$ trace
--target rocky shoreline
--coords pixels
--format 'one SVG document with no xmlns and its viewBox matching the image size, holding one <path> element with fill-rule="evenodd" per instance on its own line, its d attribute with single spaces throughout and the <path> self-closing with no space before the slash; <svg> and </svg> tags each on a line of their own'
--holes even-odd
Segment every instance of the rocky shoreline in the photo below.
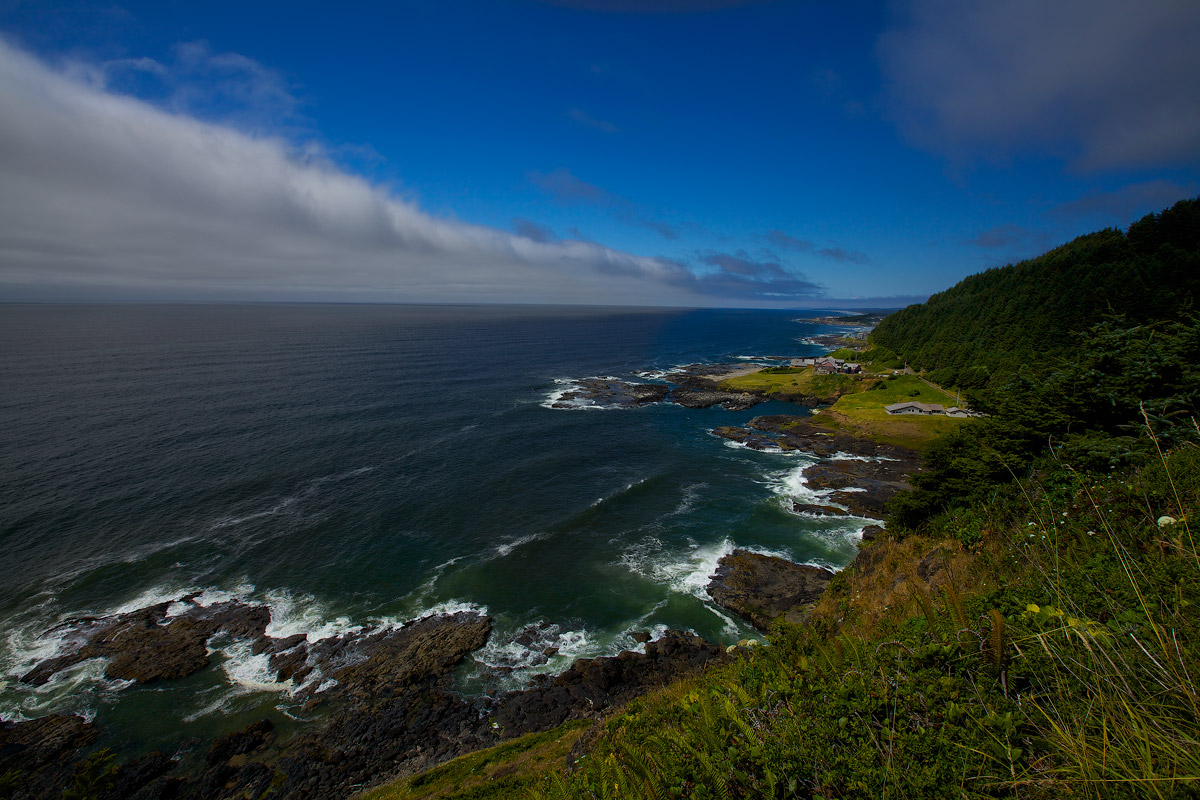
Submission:
<svg viewBox="0 0 1200 800">
<path fill-rule="evenodd" d="M 452 674 L 465 658 L 488 642 L 493 620 L 475 612 L 435 615 L 415 620 L 398 629 L 333 637 L 310 643 L 302 636 L 279 639 L 265 635 L 271 617 L 267 607 L 235 600 L 203 607 L 187 597 L 107 618 L 81 620 L 66 630 L 69 653 L 43 662 L 21 678 L 28 683 L 46 682 L 57 672 L 89 658 L 105 658 L 107 675 L 144 683 L 178 679 L 208 666 L 208 639 L 222 634 L 251 642 L 257 653 L 271 653 L 270 668 L 280 681 L 299 680 L 313 673 L 320 678 L 301 685 L 294 696 L 315 719 L 314 728 L 280 740 L 268 719 L 211 742 L 199 766 L 181 767 L 179 754 L 156 752 L 121 763 L 107 772 L 108 789 L 97 794 L 99 800 L 261 797 L 269 790 L 284 798 L 345 797 L 360 788 L 419 771 L 502 740 L 551 728 L 571 719 L 594 718 L 652 688 L 664 685 L 726 655 L 724 648 L 687 633 L 672 630 L 653 642 L 644 634 L 645 652 L 578 660 L 558 677 L 541 676 L 530 688 L 493 698 L 466 698 L 451 689 Z M 78 716 L 54 715 L 23 722 L 0 722 L 0 774 L 19 774 L 12 799 L 60 797 L 87 765 L 80 761 L 99 736 L 99 726 Z M 180 602 L 193 607 L 168 618 L 168 608 Z"/>
<path fill-rule="evenodd" d="M 553 409 L 566 410 L 585 408 L 633 408 L 659 403 L 670 403 L 693 409 L 717 407 L 733 411 L 746 410 L 768 399 L 764 395 L 753 392 L 732 392 L 721 388 L 722 381 L 759 370 L 761 366 L 741 364 L 696 364 L 678 368 L 662 377 L 662 383 L 632 381 L 615 378 L 590 378 L 573 381 L 570 388 L 559 393 L 550 405 Z M 806 405 L 819 405 L 823 398 L 799 396 L 774 399 L 790 400 Z"/>
<path fill-rule="evenodd" d="M 571 719 L 598 718 L 636 696 L 729 656 L 726 649 L 688 633 L 672 630 L 653 642 L 647 633 L 636 636 L 646 651 L 578 661 L 558 676 L 539 675 L 530 687 L 493 698 L 466 698 L 451 689 L 454 670 L 492 636 L 492 619 L 475 611 L 427 616 L 394 629 L 347 634 L 310 642 L 304 634 L 281 638 L 269 636 L 270 608 L 238 600 L 203 605 L 194 594 L 110 617 L 71 619 L 49 632 L 63 640 L 62 653 L 36 665 L 19 680 L 41 686 L 60 672 L 89 659 L 104 659 L 106 678 L 149 684 L 184 678 L 210 666 L 213 639 L 245 641 L 255 655 L 268 655 L 269 670 L 315 722 L 292 737 L 278 734 L 268 719 L 213 741 L 200 759 L 184 765 L 179 753 L 155 752 L 106 768 L 97 799 L 180 800 L 273 796 L 307 799 L 346 796 L 377 783 L 412 774 L 505 739 L 549 729 Z M 829 431 L 800 415 L 758 416 L 743 427 L 718 427 L 713 434 L 753 449 L 808 452 L 822 459 L 802 471 L 807 485 L 819 492 L 819 502 L 793 503 L 792 512 L 800 515 L 878 517 L 887 498 L 908 487 L 907 477 L 919 468 L 919 457 L 912 451 Z M 777 621 L 802 624 L 835 573 L 740 549 L 722 557 L 706 591 L 713 601 L 765 632 Z M 11 798 L 60 797 L 90 766 L 82 760 L 99 736 L 98 725 L 76 716 L 55 715 L 23 722 L 0 722 L 0 774 L 20 775 Z M 719 382 L 747 365 L 695 365 L 668 376 L 670 386 L 599 379 L 578 382 L 578 396 L 562 398 L 629 407 L 667 401 L 692 408 L 749 408 L 764 398 L 719 390 Z M 868 525 L 864 540 L 883 529 Z"/>
<path fill-rule="evenodd" d="M 898 492 L 910 488 L 908 478 L 921 467 L 918 453 L 895 445 L 881 444 L 817 426 L 805 417 L 786 415 L 757 416 L 744 427 L 725 426 L 713 430 L 714 434 L 757 450 L 786 452 L 803 451 L 824 459 L 802 469 L 806 485 L 822 493 L 820 503 L 793 503 L 792 512 L 812 516 L 855 516 L 874 519 L 882 514 L 886 501 Z M 763 631 L 780 619 L 793 624 L 801 624 L 835 573 L 818 567 L 799 565 L 776 557 L 738 550 L 720 559 L 717 571 L 706 590 L 713 600 Z M 862 533 L 867 542 L 884 530 L 880 525 L 868 525 Z"/>
</svg>

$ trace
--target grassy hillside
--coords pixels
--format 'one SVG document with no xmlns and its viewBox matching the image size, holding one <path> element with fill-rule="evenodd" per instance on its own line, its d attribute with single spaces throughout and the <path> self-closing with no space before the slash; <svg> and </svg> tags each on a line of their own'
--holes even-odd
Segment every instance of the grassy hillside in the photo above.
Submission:
<svg viewBox="0 0 1200 800">
<path fill-rule="evenodd" d="M 939 416 L 916 416 L 890 415 L 884 410 L 887 405 L 907 401 L 938 404 L 948 407 L 957 405 L 958 397 L 915 375 L 903 374 L 875 380 L 867 384 L 864 391 L 844 394 L 829 408 L 818 411 L 816 421 L 844 431 L 886 443 L 922 450 L 935 439 L 964 425 L 973 424 L 977 420 Z"/>
</svg>

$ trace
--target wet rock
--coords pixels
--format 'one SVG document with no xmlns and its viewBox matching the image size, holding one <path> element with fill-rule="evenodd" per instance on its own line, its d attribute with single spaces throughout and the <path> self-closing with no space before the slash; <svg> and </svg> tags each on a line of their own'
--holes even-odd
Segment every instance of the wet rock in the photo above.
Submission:
<svg viewBox="0 0 1200 800">
<path fill-rule="evenodd" d="M 805 482 L 813 490 L 828 490 L 827 498 L 845 507 L 852 515 L 878 518 L 883 515 L 886 502 L 899 491 L 910 489 L 908 477 L 919 469 L 920 457 L 916 452 L 897 446 L 877 443 L 820 427 L 803 417 L 788 415 L 770 415 L 755 418 L 744 427 L 723 427 L 713 430 L 714 434 L 759 450 L 804 451 L 826 459 L 804 469 Z M 818 514 L 823 504 L 796 504 L 795 510 Z"/>
<path fill-rule="evenodd" d="M 647 631 L 639 631 L 631 634 L 631 638 L 636 642 L 640 644 L 644 644 L 650 641 L 652 635 Z"/>
<path fill-rule="evenodd" d="M 634 407 L 664 401 L 669 391 L 669 387 L 662 384 L 651 384 L 605 379 L 588 379 L 576 382 L 573 389 L 562 394 L 553 405 L 554 408 L 568 409 L 588 405 L 594 405 L 604 407 Z"/>
<path fill-rule="evenodd" d="M 796 513 L 806 513 L 818 516 L 846 516 L 849 512 L 844 509 L 834 506 L 793 502 L 792 507 L 792 511 Z"/>
<path fill-rule="evenodd" d="M 102 800 L 161 800 L 177 796 L 184 779 L 166 775 L 176 767 L 176 761 L 160 751 L 154 751 L 122 764 L 114 770 L 112 787 L 102 795 Z"/>
<path fill-rule="evenodd" d="M 433 616 L 410 622 L 402 628 L 357 638 L 339 637 L 312 645 L 313 652 L 338 661 L 326 663 L 321 669 L 338 683 L 321 695 L 333 711 L 321 729 L 299 735 L 286 745 L 276 767 L 282 776 L 277 792 L 287 798 L 322 798 L 348 795 L 351 787 L 415 772 L 494 741 L 475 704 L 449 691 L 450 674 L 466 655 L 485 644 L 491 629 L 491 618 L 464 611 L 458 614 Z"/>
<path fill-rule="evenodd" d="M 720 559 L 717 571 L 706 588 L 707 593 L 719 604 L 749 621 L 760 630 L 766 630 L 779 617 L 794 625 L 803 622 L 812 605 L 820 596 L 834 575 L 831 571 L 813 566 L 799 565 L 782 559 L 741 550 L 736 550 Z"/>
<path fill-rule="evenodd" d="M 696 390 L 684 388 L 680 388 L 673 391 L 670 396 L 670 400 L 676 404 L 688 408 L 699 409 L 719 406 L 726 410 L 735 411 L 746 410 L 762 402 L 764 398 L 751 393 L 708 390 Z"/>
<path fill-rule="evenodd" d="M 646 643 L 646 654 L 625 651 L 616 656 L 578 660 L 566 671 L 548 682 L 523 691 L 509 693 L 498 702 L 493 718 L 505 738 L 548 729 L 570 719 L 592 717 L 611 707 L 619 705 L 648 690 L 672 682 L 723 656 L 724 649 L 697 636 L 678 631 L 668 631 L 662 638 Z"/>
<path fill-rule="evenodd" d="M 218 631 L 245 638 L 262 637 L 270 620 L 269 608 L 232 601 L 207 607 L 195 606 L 179 616 L 167 618 L 167 611 L 171 603 L 166 602 L 107 618 L 93 618 L 83 625 L 63 632 L 64 638 L 75 647 L 63 656 L 42 662 L 20 678 L 22 682 L 40 685 L 48 681 L 56 672 L 91 658 L 104 658 L 108 660 L 105 673 L 108 678 L 148 683 L 159 680 L 185 677 L 209 665 L 207 643 Z"/>
<path fill-rule="evenodd" d="M 308 662 L 309 650 L 306 642 L 302 642 L 291 648 L 272 654 L 269 660 L 269 667 L 276 675 L 279 681 L 286 681 L 290 679 L 297 683 L 302 683 L 314 669 Z"/>
<path fill-rule="evenodd" d="M 869 525 L 864 527 L 861 534 L 861 538 L 863 542 L 869 542 L 873 541 L 881 535 L 885 534 L 886 532 L 885 528 L 880 525 Z"/>
<path fill-rule="evenodd" d="M 213 766 L 226 763 L 235 756 L 245 755 L 256 750 L 265 743 L 275 727 L 267 718 L 249 725 L 240 731 L 220 738 L 214 741 L 206 755 L 206 761 L 209 766 Z"/>
<path fill-rule="evenodd" d="M 75 715 L 52 715 L 20 722 L 0 721 L 0 775 L 15 771 L 21 776 L 12 795 L 13 800 L 24 800 L 28 798 L 61 797 L 64 789 L 70 787 L 75 764 L 84 754 L 84 749 L 93 743 L 98 735 L 95 725 Z"/>
</svg>

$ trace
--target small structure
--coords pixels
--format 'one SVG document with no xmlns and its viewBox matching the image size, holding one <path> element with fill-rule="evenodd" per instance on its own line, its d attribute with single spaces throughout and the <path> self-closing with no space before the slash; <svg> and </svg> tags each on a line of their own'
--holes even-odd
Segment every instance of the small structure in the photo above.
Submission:
<svg viewBox="0 0 1200 800">
<path fill-rule="evenodd" d="M 941 404 L 931 404 L 915 402 L 903 402 L 885 406 L 886 413 L 893 415 L 899 414 L 904 415 L 946 415 L 946 410 Z"/>
<path fill-rule="evenodd" d="M 826 356 L 812 359 L 797 359 L 792 362 L 797 366 L 807 366 L 810 362 L 816 374 L 856 374 L 861 372 L 861 365 Z M 795 362 L 807 362 L 799 364 Z"/>
</svg>

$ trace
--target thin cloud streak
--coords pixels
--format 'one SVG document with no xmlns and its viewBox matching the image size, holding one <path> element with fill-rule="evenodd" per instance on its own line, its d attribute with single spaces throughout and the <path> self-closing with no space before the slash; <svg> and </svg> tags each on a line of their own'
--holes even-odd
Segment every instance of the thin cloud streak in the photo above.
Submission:
<svg viewBox="0 0 1200 800">
<path fill-rule="evenodd" d="M 621 132 L 615 124 L 596 118 L 579 108 L 573 108 L 568 113 L 568 117 L 577 123 L 581 125 L 599 130 L 605 133 L 614 134 Z"/>
<path fill-rule="evenodd" d="M 616 219 L 629 226 L 650 229 L 669 241 L 679 238 L 678 231 L 668 223 L 648 217 L 641 213 L 634 203 L 626 198 L 594 184 L 581 180 L 568 169 L 561 167 L 547 173 L 532 171 L 527 174 L 529 181 L 561 204 L 585 204 L 609 210 Z"/>
</svg>

